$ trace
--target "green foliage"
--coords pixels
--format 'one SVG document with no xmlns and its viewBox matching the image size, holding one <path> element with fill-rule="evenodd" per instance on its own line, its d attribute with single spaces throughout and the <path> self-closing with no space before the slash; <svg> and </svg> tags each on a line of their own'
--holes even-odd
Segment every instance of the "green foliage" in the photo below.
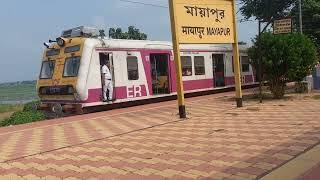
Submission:
<svg viewBox="0 0 320 180">
<path fill-rule="evenodd" d="M 6 119 L 0 123 L 1 126 L 4 126 L 15 125 L 29 123 L 44 120 L 45 118 L 45 114 L 41 112 L 35 111 L 24 111 L 20 112 L 15 112 L 11 117 Z"/>
<path fill-rule="evenodd" d="M 302 7 L 303 17 L 302 15 L 303 21 L 303 32 L 313 38 L 319 46 L 320 40 L 320 1 L 318 0 L 303 0 L 302 3 Z M 299 21 L 299 11 L 297 6 L 296 6 L 292 9 L 291 14 L 291 16 L 294 17 L 296 22 L 300 22 Z M 299 26 L 299 24 L 297 23 L 296 27 L 298 28 Z"/>
<path fill-rule="evenodd" d="M 147 39 L 147 35 L 145 33 L 139 32 L 141 31 L 133 26 L 129 26 L 128 28 L 128 32 L 122 32 L 122 29 L 120 28 L 110 28 L 109 31 L 109 37 L 113 39 L 124 39 L 141 40 L 145 40 Z"/>
<path fill-rule="evenodd" d="M 270 89 L 273 94 L 275 98 L 281 98 L 284 96 L 285 88 L 285 83 L 288 81 L 301 81 L 305 77 L 310 74 L 312 70 L 317 62 L 316 55 L 316 48 L 313 42 L 309 38 L 304 35 L 298 34 L 278 35 L 274 35 L 271 33 L 263 33 L 260 39 L 256 38 L 254 42 L 254 46 L 250 48 L 248 52 L 252 62 L 253 66 L 257 67 L 260 56 L 262 56 L 262 62 L 264 78 L 266 80 L 269 82 Z M 258 48 L 260 44 L 261 49 Z"/>
<path fill-rule="evenodd" d="M 299 25 L 299 5 L 297 0 L 271 0 L 273 1 L 267 0 L 240 0 L 242 5 L 243 5 L 240 9 L 241 14 L 243 15 L 245 20 L 249 20 L 250 18 L 254 18 L 261 21 L 267 22 L 270 24 L 274 19 L 286 17 L 288 16 L 293 17 L 294 21 L 293 21 L 296 31 L 298 31 Z M 319 52 L 320 50 L 320 0 L 302 0 L 303 33 L 309 36 L 315 42 L 318 47 Z"/>
<path fill-rule="evenodd" d="M 274 19 L 287 16 L 289 14 L 292 7 L 296 0 L 271 0 L 273 1 L 267 0 L 240 0 L 242 6 L 240 9 L 240 11 L 246 20 L 248 20 L 253 17 L 254 17 L 258 20 L 267 22 L 271 22 L 272 19 Z"/>
<path fill-rule="evenodd" d="M 287 57 L 289 60 L 288 65 L 289 69 L 288 73 L 288 77 L 290 81 L 302 81 L 304 77 L 305 77 L 311 73 L 317 63 L 317 50 L 315 45 L 307 36 L 299 34 L 293 34 L 291 35 L 287 35 L 288 41 L 289 46 L 287 50 L 288 52 L 288 57 Z"/>
<path fill-rule="evenodd" d="M 32 102 L 26 103 L 23 108 L 23 111 L 26 111 L 24 112 L 29 111 L 36 111 L 37 110 L 37 106 L 38 108 L 40 104 L 40 101 L 34 101 Z"/>
<path fill-rule="evenodd" d="M 319 50 L 320 48 L 320 1 L 318 0 L 304 0 L 302 1 L 303 21 L 303 33 L 307 35 L 314 40 L 318 47 Z M 296 16 L 296 22 L 298 22 L 298 12 L 297 8 L 294 8 L 292 14 L 295 14 Z"/>
<path fill-rule="evenodd" d="M 1 122 L 0 121 L 0 126 L 5 126 L 22 124 L 39 121 L 45 119 L 45 114 L 42 112 L 36 110 L 36 105 L 39 105 L 39 101 L 35 101 L 33 102 L 27 103 L 24 105 L 8 105 L 4 106 L 4 105 L 2 106 L 7 107 L 7 111 L 8 113 L 10 109 L 10 112 L 15 111 L 10 117 L 5 119 Z"/>
</svg>

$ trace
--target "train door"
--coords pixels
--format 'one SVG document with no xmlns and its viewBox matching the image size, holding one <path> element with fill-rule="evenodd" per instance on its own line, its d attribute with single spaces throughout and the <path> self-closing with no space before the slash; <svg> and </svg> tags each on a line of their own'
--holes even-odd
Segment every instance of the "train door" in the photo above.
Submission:
<svg viewBox="0 0 320 180">
<path fill-rule="evenodd" d="M 169 75 L 169 55 L 167 54 L 150 54 L 151 73 L 152 79 L 152 90 L 154 95 L 162 94 L 166 94 L 170 93 L 169 86 L 170 88 Z"/>
<path fill-rule="evenodd" d="M 108 65 L 109 63 L 109 70 L 111 74 L 112 87 L 112 100 L 115 100 L 115 82 L 114 69 L 114 65 L 112 53 L 99 53 L 100 64 L 101 82 L 102 91 L 102 95 L 101 99 L 104 100 L 103 96 L 104 90 L 104 83 L 105 77 L 103 77 L 102 70 L 102 66 L 107 62 Z M 110 93 L 108 89 L 107 94 L 107 98 L 109 94 Z"/>
<path fill-rule="evenodd" d="M 224 54 L 214 54 L 212 55 L 213 65 L 213 73 L 214 83 L 215 87 L 221 87 L 225 86 L 225 71 L 224 73 L 225 67 L 224 58 Z"/>
</svg>

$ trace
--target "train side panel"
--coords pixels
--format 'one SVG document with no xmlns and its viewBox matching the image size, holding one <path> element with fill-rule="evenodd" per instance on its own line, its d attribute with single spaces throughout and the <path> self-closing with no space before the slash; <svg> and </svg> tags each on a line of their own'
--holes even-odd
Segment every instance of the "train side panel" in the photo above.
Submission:
<svg viewBox="0 0 320 180">
<path fill-rule="evenodd" d="M 115 93 L 116 100 L 126 100 L 131 101 L 145 97 L 147 97 L 150 95 L 148 87 L 147 78 L 146 80 L 145 70 L 140 51 L 114 51 L 114 57 L 115 71 L 117 72 L 114 77 L 116 82 Z"/>
<path fill-rule="evenodd" d="M 183 73 L 184 89 L 185 91 L 202 90 L 208 89 L 210 88 L 214 88 L 213 80 L 212 61 L 211 59 L 212 53 L 208 52 L 182 52 L 181 55 L 183 57 L 190 57 L 191 59 L 192 66 L 191 75 L 186 75 L 186 73 Z M 202 59 L 203 57 L 204 63 L 204 72 L 197 72 L 196 67 L 196 60 Z"/>
<path fill-rule="evenodd" d="M 99 103 L 104 104 L 106 103 L 102 103 L 102 87 L 101 78 L 99 53 L 109 54 L 113 62 L 113 65 L 111 71 L 113 71 L 114 91 L 113 96 L 115 100 L 114 103 L 118 102 L 131 101 L 142 98 L 150 96 L 147 80 L 146 81 L 145 69 L 142 60 L 141 53 L 138 51 L 128 51 L 118 50 L 103 48 L 99 48 L 98 51 L 96 47 L 92 53 L 91 63 L 90 68 L 90 72 L 88 76 L 87 83 L 88 83 L 87 90 L 88 97 L 85 99 L 85 103 Z M 136 68 L 137 64 L 137 71 L 128 71 L 128 66 L 134 66 L 130 68 Z M 138 73 L 137 75 L 134 73 Z M 138 77 L 131 77 L 136 76 Z M 98 104 L 91 104 L 96 105 Z"/>
<path fill-rule="evenodd" d="M 245 52 L 241 52 L 239 62 L 240 60 L 241 77 L 241 81 L 243 85 L 247 84 L 251 84 L 255 82 L 253 71 L 253 69 L 251 65 L 250 66 L 248 56 Z M 226 53 L 225 57 L 226 61 L 225 60 L 226 68 L 226 73 L 225 82 L 226 86 L 231 86 L 235 85 L 234 72 L 233 58 L 233 54 L 231 53 Z M 244 63 L 245 61 L 245 65 Z"/>
</svg>

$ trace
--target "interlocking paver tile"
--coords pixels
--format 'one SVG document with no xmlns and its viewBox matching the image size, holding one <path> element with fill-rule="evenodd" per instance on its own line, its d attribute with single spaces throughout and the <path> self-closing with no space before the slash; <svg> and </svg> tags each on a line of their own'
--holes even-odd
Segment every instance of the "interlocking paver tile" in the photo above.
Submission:
<svg viewBox="0 0 320 180">
<path fill-rule="evenodd" d="M 229 100 L 230 96 L 222 97 L 208 96 L 188 100 L 189 119 L 180 121 L 176 115 L 176 102 L 169 103 L 165 106 L 148 108 L 132 112 L 126 112 L 122 110 L 120 114 L 109 116 L 107 111 L 104 116 L 94 117 L 87 116 L 87 119 L 71 119 L 66 122 L 58 121 L 34 123 L 34 125 L 19 126 L 17 131 L 10 129 L 0 129 L 0 164 L 0 178 L 53 179 L 67 178 L 72 179 L 87 179 L 91 178 L 104 179 L 237 179 L 254 179 L 266 173 L 298 155 L 314 145 L 320 142 L 320 119 L 318 115 L 319 102 L 311 99 L 267 101 L 260 105 L 253 101 L 246 102 L 245 108 L 235 109 L 233 101 Z"/>
</svg>

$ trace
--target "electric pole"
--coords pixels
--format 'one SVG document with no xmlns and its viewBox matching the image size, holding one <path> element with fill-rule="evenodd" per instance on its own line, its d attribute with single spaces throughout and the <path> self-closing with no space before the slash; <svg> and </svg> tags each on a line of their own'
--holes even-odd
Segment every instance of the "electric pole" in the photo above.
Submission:
<svg viewBox="0 0 320 180">
<path fill-rule="evenodd" d="M 303 33 L 302 26 L 302 0 L 298 0 L 299 2 L 299 25 L 301 27 L 299 27 L 301 35 Z"/>
</svg>

